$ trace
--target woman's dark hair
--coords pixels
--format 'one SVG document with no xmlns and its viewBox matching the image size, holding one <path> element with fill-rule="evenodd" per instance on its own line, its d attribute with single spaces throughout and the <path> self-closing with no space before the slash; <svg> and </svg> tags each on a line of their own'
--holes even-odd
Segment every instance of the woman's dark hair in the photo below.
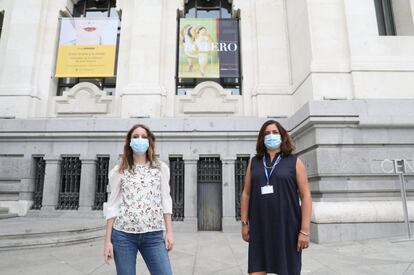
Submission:
<svg viewBox="0 0 414 275">
<path fill-rule="evenodd" d="M 132 171 L 134 164 L 133 155 L 133 151 L 130 146 L 131 136 L 135 129 L 139 128 L 143 128 L 147 132 L 147 136 L 149 143 L 149 147 L 146 153 L 146 157 L 152 167 L 159 165 L 159 162 L 156 156 L 155 151 L 155 137 L 154 135 L 147 126 L 141 124 L 137 124 L 132 127 L 128 132 L 125 141 L 123 153 L 121 163 L 119 167 L 119 172 L 123 172 L 126 169 Z"/>
<path fill-rule="evenodd" d="M 281 147 L 280 145 L 281 152 L 283 156 L 286 156 L 292 153 L 295 149 L 296 148 L 294 143 L 292 139 L 287 132 L 280 123 L 274 120 L 267 120 L 262 126 L 259 132 L 256 147 L 256 152 L 258 157 L 261 158 L 264 156 L 267 151 L 267 149 L 264 144 L 265 131 L 268 125 L 275 124 L 281 136 Z"/>
</svg>

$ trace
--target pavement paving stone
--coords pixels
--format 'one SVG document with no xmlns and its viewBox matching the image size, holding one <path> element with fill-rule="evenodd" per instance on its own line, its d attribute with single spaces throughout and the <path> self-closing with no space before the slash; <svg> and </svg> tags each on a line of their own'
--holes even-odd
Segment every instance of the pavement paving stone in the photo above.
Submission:
<svg viewBox="0 0 414 275">
<path fill-rule="evenodd" d="M 403 274 L 406 275 L 414 275 L 414 262 L 411 262 L 410 264 L 404 272 Z"/>
<path fill-rule="evenodd" d="M 372 269 L 377 271 L 377 274 L 404 274 L 404 273 L 408 268 L 411 264 L 412 263 L 396 263 L 392 264 L 380 264 L 374 265 L 373 264 Z"/>
<path fill-rule="evenodd" d="M 400 241 L 402 238 L 383 238 L 372 240 L 323 244 L 311 244 L 310 248 L 303 252 L 302 274 L 323 275 L 382 275 L 414 275 L 414 241 Z M 0 251 L 0 275 L 79 275 L 103 275 L 116 274 L 114 261 L 108 265 L 103 262 L 103 238 L 87 243 L 72 244 L 64 246 L 46 247 L 5 251 Z M 209 274 L 228 275 L 247 274 L 247 256 L 248 244 L 242 240 L 239 233 L 204 232 L 186 233 L 176 232 L 175 237 L 175 243 L 174 250 L 169 253 L 174 275 L 205 275 Z M 69 228 L 73 225 L 78 228 L 99 225 L 97 221 L 91 221 L 90 225 L 81 224 L 86 221 L 72 221 L 65 219 L 52 230 Z M 30 232 L 43 229 L 38 225 L 30 226 L 25 225 L 24 220 L 20 219 L 13 222 L 7 222 L 7 226 L 23 226 Z M 149 273 L 140 254 L 137 260 L 137 275 L 148 275 Z M 0 222 L 0 235 L 14 232 L 12 228 L 4 229 L 5 224 Z M 47 219 L 40 219 L 43 226 L 48 223 Z M 20 233 L 26 231 L 20 228 L 16 232 Z M 25 221 L 34 222 L 33 218 Z"/>
</svg>

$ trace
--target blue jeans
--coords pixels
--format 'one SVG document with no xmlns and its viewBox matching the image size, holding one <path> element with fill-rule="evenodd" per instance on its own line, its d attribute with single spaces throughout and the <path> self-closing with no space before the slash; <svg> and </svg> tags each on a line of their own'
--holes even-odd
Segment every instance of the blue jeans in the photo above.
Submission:
<svg viewBox="0 0 414 275">
<path fill-rule="evenodd" d="M 156 275 L 172 275 L 172 272 L 167 250 L 166 249 L 163 235 L 163 231 L 159 231 L 134 234 L 136 233 L 127 233 L 113 229 L 111 239 L 114 251 L 114 257 L 117 273 L 117 275 L 136 275 L 136 264 L 137 252 L 140 252 L 151 274 Z"/>
</svg>

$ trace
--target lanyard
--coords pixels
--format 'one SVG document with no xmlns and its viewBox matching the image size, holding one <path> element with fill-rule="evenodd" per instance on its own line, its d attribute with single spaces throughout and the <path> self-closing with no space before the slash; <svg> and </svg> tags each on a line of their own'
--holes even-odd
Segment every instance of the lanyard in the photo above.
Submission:
<svg viewBox="0 0 414 275">
<path fill-rule="evenodd" d="M 276 166 L 277 166 L 281 159 L 281 155 L 278 156 L 275 162 L 272 166 L 272 168 L 269 175 L 269 173 L 268 173 L 266 164 L 265 155 L 263 157 L 263 162 L 265 174 L 267 180 L 267 184 L 265 185 L 269 185 L 270 177 L 271 177 L 274 170 Z"/>
</svg>

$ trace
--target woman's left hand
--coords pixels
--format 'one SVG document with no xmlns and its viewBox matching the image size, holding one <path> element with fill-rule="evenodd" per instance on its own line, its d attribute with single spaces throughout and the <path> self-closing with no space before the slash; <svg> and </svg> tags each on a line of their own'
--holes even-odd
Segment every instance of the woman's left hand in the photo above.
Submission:
<svg viewBox="0 0 414 275">
<path fill-rule="evenodd" d="M 165 246 L 167 250 L 167 251 L 171 251 L 173 249 L 174 241 L 173 233 L 171 232 L 167 232 L 165 238 Z"/>
<path fill-rule="evenodd" d="M 305 235 L 301 233 L 298 234 L 297 250 L 298 252 L 303 249 L 305 249 L 309 247 L 310 239 L 310 237 Z"/>
</svg>

